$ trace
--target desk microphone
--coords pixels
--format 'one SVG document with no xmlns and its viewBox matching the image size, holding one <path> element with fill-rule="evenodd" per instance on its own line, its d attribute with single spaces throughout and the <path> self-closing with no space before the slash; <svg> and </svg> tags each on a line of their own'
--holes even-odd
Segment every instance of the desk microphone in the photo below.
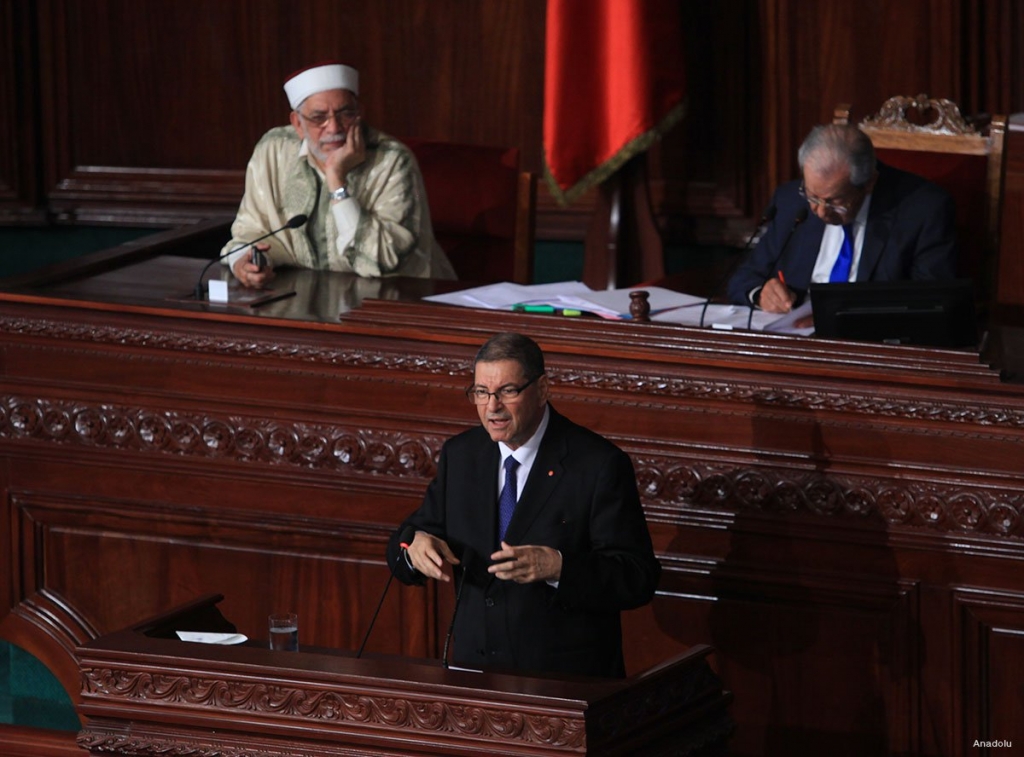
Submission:
<svg viewBox="0 0 1024 757">
<path fill-rule="evenodd" d="M 462 577 L 457 590 L 455 599 L 455 603 L 451 620 L 446 635 L 443 649 L 442 664 L 445 669 L 449 668 L 448 656 L 450 643 L 453 633 L 462 592 L 465 583 L 467 570 L 465 563 L 466 555 L 463 555 Z"/>
<path fill-rule="evenodd" d="M 215 263 L 237 252 L 288 229 L 295 229 L 300 227 L 306 223 L 308 215 L 300 214 L 293 217 L 283 226 L 247 243 L 245 243 L 216 257 L 208 262 L 201 272 L 194 290 L 194 298 L 197 300 L 204 300 L 203 282 L 203 278 L 210 267 Z"/>
<path fill-rule="evenodd" d="M 769 223 L 775 218 L 777 211 L 777 206 L 773 203 L 766 208 L 761 215 L 755 228 L 751 234 L 743 248 L 743 252 L 741 257 L 745 257 L 749 254 L 751 246 L 765 224 Z M 711 302 L 712 297 L 718 293 L 721 289 L 725 282 L 732 274 L 737 267 L 733 266 L 727 270 L 727 274 L 718 283 L 715 288 L 711 297 L 707 298 L 703 305 L 700 318 L 699 327 L 703 329 L 706 312 Z"/>
<path fill-rule="evenodd" d="M 380 611 L 389 588 L 395 576 L 395 573 L 399 560 L 406 560 L 406 553 L 412 540 L 415 536 L 415 528 L 412 526 L 407 526 L 401 533 L 399 538 L 400 548 L 394 567 L 391 568 L 388 579 L 366 632 L 355 657 L 360 658 L 376 620 Z M 301 216 L 304 222 L 306 216 Z"/>
<path fill-rule="evenodd" d="M 792 225 L 790 228 L 778 255 L 769 270 L 769 275 L 772 275 L 777 269 L 781 271 L 787 250 L 797 228 L 808 218 L 809 212 L 808 206 L 804 205 L 796 214 Z M 749 331 L 752 321 L 752 317 L 755 307 L 751 302 L 748 318 L 747 328 Z"/>
</svg>

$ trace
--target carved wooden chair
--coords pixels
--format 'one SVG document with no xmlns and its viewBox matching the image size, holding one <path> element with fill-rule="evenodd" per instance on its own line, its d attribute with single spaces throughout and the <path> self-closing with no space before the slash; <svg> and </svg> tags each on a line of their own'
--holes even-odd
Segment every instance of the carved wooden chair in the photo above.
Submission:
<svg viewBox="0 0 1024 757">
<path fill-rule="evenodd" d="M 536 193 L 536 177 L 531 173 L 520 170 L 520 156 L 518 148 L 501 148 L 414 139 L 404 139 L 416 157 L 424 179 L 435 237 L 451 261 L 460 279 L 469 282 L 486 283 L 506 281 L 524 284 L 532 284 Z"/>
<path fill-rule="evenodd" d="M 956 224 L 960 255 L 959 276 L 974 279 L 981 304 L 987 303 L 995 291 L 994 278 L 996 267 L 1004 156 L 1003 147 L 1006 124 L 1006 116 L 993 116 L 984 123 L 975 125 L 966 121 L 955 104 L 948 100 L 930 98 L 923 93 L 915 97 L 895 96 L 886 101 L 877 113 L 860 121 L 858 127 L 870 136 L 879 160 L 895 167 L 923 176 L 950 192 L 956 204 Z M 850 124 L 850 104 L 842 104 L 835 109 L 833 123 Z"/>
</svg>

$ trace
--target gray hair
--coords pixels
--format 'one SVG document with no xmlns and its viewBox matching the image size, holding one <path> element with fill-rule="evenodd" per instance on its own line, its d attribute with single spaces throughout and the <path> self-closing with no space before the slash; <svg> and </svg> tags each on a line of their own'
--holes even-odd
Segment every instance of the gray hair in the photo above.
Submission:
<svg viewBox="0 0 1024 757">
<path fill-rule="evenodd" d="M 490 338 L 479 350 L 474 360 L 474 366 L 481 362 L 494 362 L 504 360 L 513 360 L 519 363 L 523 370 L 525 377 L 530 380 L 536 379 L 545 373 L 544 356 L 539 346 L 530 337 L 514 332 L 501 332 Z"/>
<path fill-rule="evenodd" d="M 823 172 L 831 172 L 841 167 L 849 167 L 850 183 L 855 187 L 863 187 L 869 182 L 874 174 L 876 163 L 875 152 L 870 138 L 855 125 L 845 125 L 829 124 L 814 127 L 800 146 L 798 153 L 798 162 L 802 173 L 808 163 L 813 163 L 816 169 Z"/>
</svg>

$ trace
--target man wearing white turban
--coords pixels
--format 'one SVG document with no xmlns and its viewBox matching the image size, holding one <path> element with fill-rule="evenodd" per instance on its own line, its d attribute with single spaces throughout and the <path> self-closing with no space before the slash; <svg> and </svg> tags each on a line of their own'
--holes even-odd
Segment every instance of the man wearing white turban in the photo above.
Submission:
<svg viewBox="0 0 1024 757">
<path fill-rule="evenodd" d="M 291 107 L 290 126 L 272 128 L 257 144 L 246 171 L 245 192 L 224 253 L 287 224 L 288 220 L 301 213 L 309 218 L 303 227 L 283 231 L 255 246 L 265 253 L 266 265 L 254 264 L 251 246 L 224 259 L 243 286 L 261 287 L 274 276 L 273 267 L 292 266 L 350 272 L 368 277 L 403 276 L 455 279 L 455 271 L 434 238 L 424 186 L 416 160 L 405 144 L 362 123 L 359 107 L 359 74 L 354 68 L 333 62 L 306 69 L 289 77 L 284 86 Z"/>
</svg>

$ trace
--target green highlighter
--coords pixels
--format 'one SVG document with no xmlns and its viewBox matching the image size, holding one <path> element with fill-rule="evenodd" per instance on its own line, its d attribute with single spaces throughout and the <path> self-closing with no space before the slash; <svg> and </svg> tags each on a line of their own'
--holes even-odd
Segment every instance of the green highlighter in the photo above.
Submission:
<svg viewBox="0 0 1024 757">
<path fill-rule="evenodd" d="M 551 314 L 559 313 L 564 316 L 578 316 L 582 315 L 582 311 L 573 309 L 559 309 L 551 305 L 517 303 L 512 306 L 512 310 L 515 312 L 536 313 Z"/>
</svg>

